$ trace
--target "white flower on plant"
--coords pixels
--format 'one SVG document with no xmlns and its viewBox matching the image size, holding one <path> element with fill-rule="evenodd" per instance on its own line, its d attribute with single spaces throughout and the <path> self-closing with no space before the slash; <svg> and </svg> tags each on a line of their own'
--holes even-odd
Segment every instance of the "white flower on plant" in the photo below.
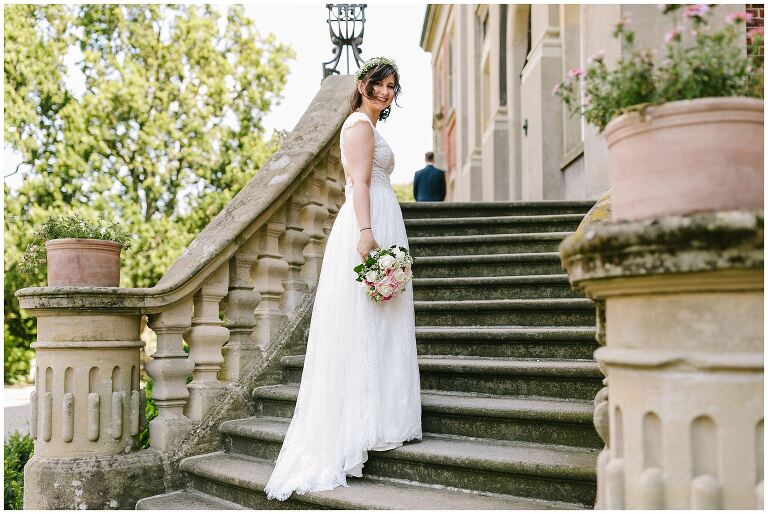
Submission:
<svg viewBox="0 0 768 514">
<path fill-rule="evenodd" d="M 377 288 L 379 293 L 383 296 L 385 297 L 389 296 L 393 293 L 393 289 L 391 285 L 388 283 L 384 283 L 386 284 L 381 285 Z"/>
<path fill-rule="evenodd" d="M 393 277 L 397 282 L 401 284 L 405 282 L 408 278 L 406 272 L 401 269 L 397 269 L 394 273 Z"/>
<path fill-rule="evenodd" d="M 365 278 L 370 282 L 374 282 L 378 279 L 377 274 L 374 270 L 372 270 L 367 273 L 366 272 Z"/>
<path fill-rule="evenodd" d="M 380 259 L 379 260 L 379 265 L 384 269 L 391 269 L 393 266 L 395 262 L 395 258 L 389 255 L 385 255 Z"/>
</svg>

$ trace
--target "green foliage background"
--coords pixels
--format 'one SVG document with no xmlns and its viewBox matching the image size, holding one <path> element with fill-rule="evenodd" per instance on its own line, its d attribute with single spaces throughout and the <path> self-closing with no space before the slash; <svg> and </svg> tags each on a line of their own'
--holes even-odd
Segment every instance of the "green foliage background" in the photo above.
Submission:
<svg viewBox="0 0 768 514">
<path fill-rule="evenodd" d="M 44 272 L 31 277 L 19 273 L 18 262 L 37 225 L 50 215 L 79 214 L 119 221 L 135 235 L 132 250 L 123 254 L 122 287 L 152 287 L 201 229 L 239 191 L 280 144 L 280 133 L 267 138 L 262 119 L 281 98 L 294 51 L 271 35 L 260 35 L 241 7 L 233 4 L 223 16 L 215 6 L 131 5 L 9 5 L 4 7 L 4 84 L 5 142 L 21 154 L 23 163 L 15 170 L 4 170 L 5 176 L 20 172 L 24 181 L 17 191 L 5 186 L 4 379 L 6 383 L 22 379 L 29 372 L 30 344 L 35 338 L 35 321 L 21 311 L 13 294 L 19 288 L 46 284 Z M 67 87 L 66 55 L 75 55 L 82 54 L 75 66 L 85 78 L 85 91 L 81 94 Z"/>
<path fill-rule="evenodd" d="M 413 194 L 413 182 L 401 184 L 392 184 L 393 189 L 396 195 L 399 202 L 411 202 L 415 201 Z"/>
<path fill-rule="evenodd" d="M 23 510 L 23 484 L 24 480 L 23 469 L 26 463 L 34 452 L 34 441 L 29 435 L 23 434 L 17 431 L 11 434 L 8 439 L 4 444 L 4 510 Z"/>
</svg>

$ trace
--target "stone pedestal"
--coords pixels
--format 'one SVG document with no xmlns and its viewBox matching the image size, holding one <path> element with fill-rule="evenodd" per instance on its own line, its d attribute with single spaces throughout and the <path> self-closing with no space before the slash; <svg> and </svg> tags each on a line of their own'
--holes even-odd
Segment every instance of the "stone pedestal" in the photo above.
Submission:
<svg viewBox="0 0 768 514">
<path fill-rule="evenodd" d="M 698 509 L 705 508 L 746 509 L 763 508 L 763 212 L 729 211 L 624 223 L 607 223 L 584 227 L 561 244 L 561 256 L 572 283 L 596 301 L 605 301 L 605 345 L 594 353 L 607 375 L 608 447 L 598 461 L 598 509 Z"/>
<path fill-rule="evenodd" d="M 150 491 L 162 491 L 162 480 L 144 480 L 153 474 L 162 479 L 162 465 L 158 455 L 137 455 L 137 436 L 144 426 L 145 392 L 140 386 L 140 351 L 144 344 L 139 338 L 141 316 L 137 313 L 52 312 L 47 310 L 33 310 L 38 322 L 38 339 L 32 346 L 36 351 L 36 384 L 31 396 L 30 431 L 35 444 L 35 454 L 25 467 L 24 509 L 87 509 L 130 508 Z M 137 476 L 136 487 L 126 491 L 126 469 Z"/>
<path fill-rule="evenodd" d="M 133 510 L 139 499 L 165 492 L 164 487 L 164 472 L 162 455 L 156 450 L 144 450 L 121 455 L 68 458 L 53 458 L 33 456 L 25 466 L 24 503 L 24 510 Z"/>
</svg>

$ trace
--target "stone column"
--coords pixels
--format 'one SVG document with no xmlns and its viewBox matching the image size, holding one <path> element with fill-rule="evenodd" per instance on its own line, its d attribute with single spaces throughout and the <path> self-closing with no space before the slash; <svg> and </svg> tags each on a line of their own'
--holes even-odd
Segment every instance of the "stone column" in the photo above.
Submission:
<svg viewBox="0 0 768 514">
<path fill-rule="evenodd" d="M 308 179 L 308 193 L 309 197 L 308 204 L 300 210 L 301 224 L 305 233 L 310 239 L 304 250 L 304 255 L 306 262 L 301 271 L 301 276 L 310 286 L 314 286 L 318 281 L 322 263 L 325 235 L 323 225 L 330 214 L 326 207 L 327 195 L 326 169 L 317 166 Z"/>
<path fill-rule="evenodd" d="M 279 241 L 286 230 L 285 215 L 286 206 L 282 206 L 255 236 L 258 241 L 259 254 L 254 273 L 254 289 L 260 293 L 261 300 L 255 311 L 255 320 L 254 339 L 258 347 L 262 350 L 266 348 L 279 327 L 284 323 L 286 317 L 281 307 L 282 298 L 285 291 L 283 281 L 289 277 L 289 266 L 280 250 Z"/>
<path fill-rule="evenodd" d="M 36 377 L 35 390 L 31 395 L 30 431 L 34 440 L 35 453 L 25 467 L 24 509 L 131 509 L 139 498 L 162 491 L 162 468 L 160 456 L 148 451 L 137 452 L 137 436 L 144 423 L 144 390 L 139 386 L 140 351 L 144 343 L 139 338 L 141 315 L 137 312 L 96 313 L 72 311 L 27 309 L 37 317 L 38 339 L 32 346 L 36 351 Z M 119 486 L 125 467 L 134 468 L 147 479 L 128 491 Z"/>
<path fill-rule="evenodd" d="M 188 297 L 165 311 L 149 315 L 148 326 L 157 334 L 157 349 L 146 366 L 147 372 L 153 380 L 152 397 L 156 404 L 158 411 L 157 417 L 150 422 L 150 435 L 151 447 L 161 451 L 169 451 L 177 439 L 184 436 L 194 427 L 195 423 L 183 414 L 189 395 L 187 379 L 194 369 L 194 364 L 183 348 L 182 334 L 191 326 L 193 306 L 193 297 Z"/>
<path fill-rule="evenodd" d="M 575 233 L 560 246 L 561 257 L 572 282 L 593 299 L 605 302 L 605 344 L 594 355 L 607 372 L 610 388 L 606 408 L 610 425 L 608 451 L 599 464 L 598 484 L 604 509 L 762 509 L 763 502 L 763 212 L 730 211 L 680 216 L 637 222 L 607 223 Z"/>
<path fill-rule="evenodd" d="M 531 30 L 531 49 L 519 80 L 521 100 L 520 123 L 524 126 L 521 151 L 521 199 L 527 201 L 563 199 L 564 183 L 560 167 L 562 152 L 562 102 L 551 94 L 553 86 L 562 81 L 562 49 L 559 14 L 559 6 L 554 4 L 532 5 Z"/>
<path fill-rule="evenodd" d="M 308 196 L 306 186 L 301 186 L 291 197 L 287 203 L 286 212 L 286 230 L 279 241 L 280 252 L 284 257 L 289 267 L 287 277 L 283 284 L 284 289 L 282 310 L 290 315 L 301 303 L 308 292 L 308 285 L 301 276 L 301 270 L 306 261 L 303 252 L 310 239 L 308 235 L 304 232 L 301 223 L 300 211 L 308 202 Z"/>
<path fill-rule="evenodd" d="M 222 303 L 225 321 L 224 326 L 229 329 L 229 339 L 222 349 L 222 353 L 224 360 L 220 375 L 223 380 L 237 382 L 243 374 L 248 366 L 252 364 L 262 355 L 253 338 L 255 323 L 254 311 L 261 299 L 261 295 L 253 289 L 253 284 L 251 278 L 251 272 L 258 258 L 255 238 L 251 238 L 248 242 L 238 249 L 234 256 L 230 259 L 229 274 L 229 293 Z"/>
<path fill-rule="evenodd" d="M 327 241 L 327 236 L 330 232 L 334 221 L 340 207 L 343 203 L 345 198 L 344 187 L 344 183 L 345 179 L 339 156 L 330 152 L 326 157 L 325 168 L 326 166 L 326 181 L 327 195 L 325 207 L 330 213 L 323 226 L 323 230 L 326 236 L 323 242 L 323 250 Z"/>
<path fill-rule="evenodd" d="M 224 360 L 222 353 L 222 347 L 229 337 L 229 330 L 224 326 L 219 314 L 221 299 L 228 293 L 229 269 L 228 260 L 215 272 L 206 279 L 198 292 L 193 296 L 194 312 L 190 328 L 183 334 L 190 347 L 189 359 L 194 363 L 193 380 L 187 386 L 190 394 L 185 413 L 190 419 L 201 420 L 212 407 L 218 402 L 229 385 L 227 382 L 219 381 L 218 373 Z"/>
</svg>

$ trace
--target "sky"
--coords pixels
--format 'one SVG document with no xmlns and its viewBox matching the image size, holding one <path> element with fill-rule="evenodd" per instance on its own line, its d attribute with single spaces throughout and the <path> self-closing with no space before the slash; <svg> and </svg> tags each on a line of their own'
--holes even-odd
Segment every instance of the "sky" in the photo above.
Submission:
<svg viewBox="0 0 768 514">
<path fill-rule="evenodd" d="M 415 172 L 424 166 L 424 153 L 432 149 L 432 91 L 431 56 L 420 48 L 419 44 L 426 4 L 368 4 L 362 52 L 364 60 L 384 54 L 398 63 L 403 91 L 398 100 L 399 108 L 395 106 L 387 121 L 377 123 L 377 128 L 391 146 L 395 154 L 396 165 L 392 177 L 392 183 L 406 183 L 411 181 Z M 266 135 L 270 134 L 273 129 L 292 130 L 306 109 L 319 88 L 322 77 L 322 63 L 331 59 L 333 46 L 330 41 L 325 3 L 304 3 L 297 4 L 247 4 L 244 9 L 262 34 L 274 33 L 280 42 L 290 45 L 296 51 L 296 59 L 289 63 L 290 69 L 281 104 L 274 107 L 265 119 Z M 4 150 L 4 175 L 14 170 L 20 158 L 6 146 Z M 76 73 L 70 73 L 66 85 L 74 91 L 83 91 L 83 79 Z M 18 173 L 4 180 L 12 187 L 19 187 L 22 175 Z M 71 67 L 78 56 L 72 54 L 65 61 Z M 346 74 L 346 65 L 340 63 L 339 70 Z M 351 73 L 357 71 L 353 61 Z"/>
</svg>

